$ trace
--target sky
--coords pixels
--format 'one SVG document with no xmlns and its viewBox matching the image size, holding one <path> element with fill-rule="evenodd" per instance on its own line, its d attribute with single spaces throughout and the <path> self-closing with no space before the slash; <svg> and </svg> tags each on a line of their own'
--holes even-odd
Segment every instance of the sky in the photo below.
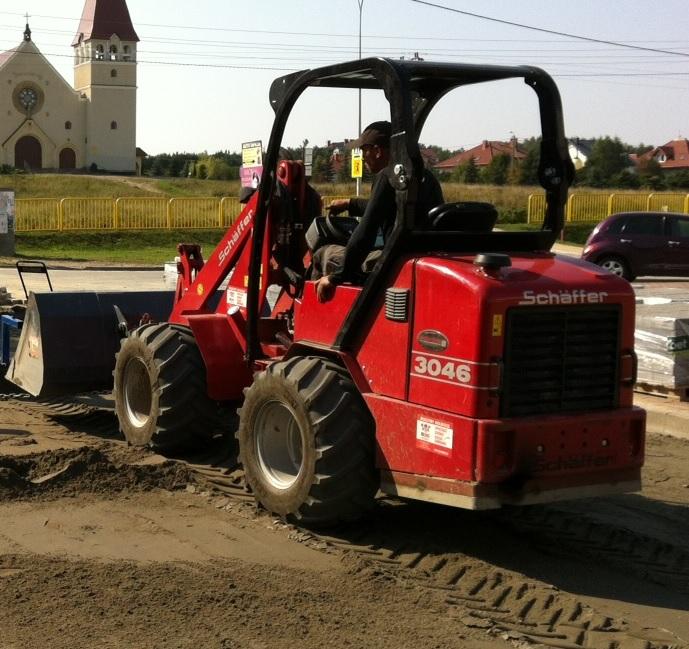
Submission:
<svg viewBox="0 0 689 649">
<path fill-rule="evenodd" d="M 630 144 L 659 145 L 678 137 L 689 137 L 689 2 L 685 0 L 497 0 L 434 0 L 430 3 L 485 16 L 481 18 L 438 8 L 415 0 L 362 0 L 362 56 L 419 57 L 432 61 L 541 66 L 554 77 L 562 96 L 567 137 L 615 136 Z M 242 141 L 268 140 L 273 116 L 267 97 L 272 80 L 289 72 L 358 58 L 360 0 L 252 0 L 127 0 L 131 16 L 139 36 L 137 144 L 150 154 L 179 151 L 240 151 Z M 468 89 L 457 89 L 437 105 L 424 128 L 420 141 L 452 149 L 469 148 L 485 140 L 525 139 L 539 134 L 536 96 L 522 83 L 511 81 Z M 21 40 L 28 11 L 34 42 L 69 83 L 73 82 L 72 38 L 77 29 L 85 0 L 2 0 L 0 7 L 0 50 L 12 49 Z M 357 136 L 357 92 L 348 90 L 309 89 L 295 107 L 282 144 L 295 147 L 307 140 L 314 146 Z M 390 117 L 381 92 L 363 92 L 362 124 Z M 564 36 L 502 23 L 497 20 L 568 34 Z M 574 35 L 633 46 L 624 47 L 578 39 Z"/>
</svg>

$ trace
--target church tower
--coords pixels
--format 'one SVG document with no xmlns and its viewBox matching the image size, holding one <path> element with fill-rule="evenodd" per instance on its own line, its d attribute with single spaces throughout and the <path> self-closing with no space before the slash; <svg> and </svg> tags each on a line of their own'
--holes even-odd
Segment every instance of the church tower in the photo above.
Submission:
<svg viewBox="0 0 689 649">
<path fill-rule="evenodd" d="M 74 70 L 74 87 L 86 100 L 86 111 L 85 166 L 111 171 L 132 172 L 136 171 L 136 102 L 137 80 L 137 45 L 139 39 L 133 26 L 125 0 L 86 0 L 79 28 L 72 44 L 75 53 Z"/>
</svg>

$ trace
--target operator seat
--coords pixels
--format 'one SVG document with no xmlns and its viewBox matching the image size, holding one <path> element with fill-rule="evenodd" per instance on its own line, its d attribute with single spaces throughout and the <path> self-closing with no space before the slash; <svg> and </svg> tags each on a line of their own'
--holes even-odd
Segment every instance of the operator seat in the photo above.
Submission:
<svg viewBox="0 0 689 649">
<path fill-rule="evenodd" d="M 442 204 L 430 210 L 428 214 L 428 229 L 442 231 L 491 232 L 497 220 L 498 216 L 496 208 L 490 203 L 481 202 L 463 201 Z"/>
</svg>

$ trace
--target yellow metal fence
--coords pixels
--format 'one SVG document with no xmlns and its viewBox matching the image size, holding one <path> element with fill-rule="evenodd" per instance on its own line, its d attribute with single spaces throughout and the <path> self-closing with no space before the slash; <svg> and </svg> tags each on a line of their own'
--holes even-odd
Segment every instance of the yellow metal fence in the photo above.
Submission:
<svg viewBox="0 0 689 649">
<path fill-rule="evenodd" d="M 689 194 L 671 193 L 653 193 L 649 194 L 628 192 L 607 194 L 603 193 L 594 193 L 574 192 L 568 197 L 565 219 L 567 223 L 593 223 L 598 222 L 617 212 L 626 211 L 661 211 L 689 213 Z M 529 195 L 527 210 L 529 223 L 539 223 L 544 220 L 546 204 L 545 195 L 540 193 Z"/>
<path fill-rule="evenodd" d="M 211 198 L 186 198 L 125 197 L 116 199 L 104 198 L 16 199 L 16 232 L 110 230 L 193 229 L 226 228 L 234 222 L 244 206 L 235 197 Z M 349 197 L 340 196 L 323 197 L 324 207 L 332 200 Z"/>
</svg>

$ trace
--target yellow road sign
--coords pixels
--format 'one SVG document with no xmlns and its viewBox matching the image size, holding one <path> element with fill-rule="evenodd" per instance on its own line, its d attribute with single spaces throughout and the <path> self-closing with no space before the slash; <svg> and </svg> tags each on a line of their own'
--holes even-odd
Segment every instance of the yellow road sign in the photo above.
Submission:
<svg viewBox="0 0 689 649">
<path fill-rule="evenodd" d="M 351 164 L 351 178 L 363 178 L 363 155 L 361 149 L 356 149 L 352 151 Z"/>
</svg>

